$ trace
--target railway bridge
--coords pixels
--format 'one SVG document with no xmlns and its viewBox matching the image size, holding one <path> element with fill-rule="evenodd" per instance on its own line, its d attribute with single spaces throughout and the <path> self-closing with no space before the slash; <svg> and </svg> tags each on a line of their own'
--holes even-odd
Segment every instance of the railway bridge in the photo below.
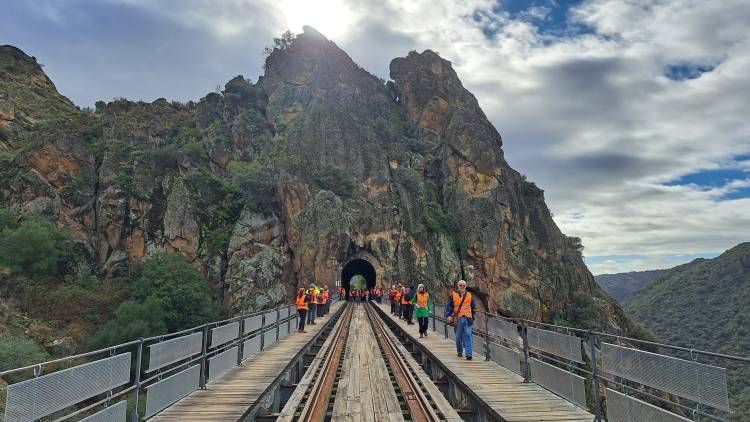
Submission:
<svg viewBox="0 0 750 422">
<path fill-rule="evenodd" d="M 0 373 L 6 382 L 3 417 L 6 422 L 46 420 L 117 421 L 439 421 L 601 421 L 624 422 L 734 421 L 728 389 L 728 379 L 747 370 L 750 359 L 697 350 L 479 312 L 474 323 L 474 360 L 457 357 L 453 328 L 445 322 L 443 305 L 436 305 L 430 314 L 428 335 L 421 339 L 416 328 L 391 313 L 387 303 L 356 303 L 334 300 L 329 313 L 302 332 L 296 331 L 297 317 L 293 304 L 207 324 L 192 329 L 151 338 L 142 338 L 111 347 Z"/>
</svg>

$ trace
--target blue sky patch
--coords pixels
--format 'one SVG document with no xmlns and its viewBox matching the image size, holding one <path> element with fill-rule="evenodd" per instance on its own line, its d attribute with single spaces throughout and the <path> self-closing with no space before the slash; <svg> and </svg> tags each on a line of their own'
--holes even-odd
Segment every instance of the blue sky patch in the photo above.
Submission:
<svg viewBox="0 0 750 422">
<path fill-rule="evenodd" d="M 592 28 L 579 22 L 575 22 L 570 19 L 570 9 L 580 4 L 584 0 L 498 0 L 492 9 L 492 13 L 507 13 L 512 19 L 524 21 L 534 25 L 540 34 L 555 36 L 572 36 L 594 32 Z M 491 40 L 500 30 L 499 25 L 482 25 L 481 29 L 486 37 Z M 475 22 L 479 23 L 488 17 L 476 12 L 473 16 Z"/>
<path fill-rule="evenodd" d="M 664 71 L 664 75 L 671 80 L 680 81 L 694 79 L 698 78 L 702 75 L 715 69 L 716 64 L 698 63 L 681 63 L 679 64 L 673 64 L 666 67 Z"/>
<path fill-rule="evenodd" d="M 747 172 L 739 169 L 730 169 L 708 170 L 685 175 L 664 184 L 671 186 L 693 184 L 706 189 L 721 187 L 734 180 L 743 180 L 750 176 Z"/>
</svg>

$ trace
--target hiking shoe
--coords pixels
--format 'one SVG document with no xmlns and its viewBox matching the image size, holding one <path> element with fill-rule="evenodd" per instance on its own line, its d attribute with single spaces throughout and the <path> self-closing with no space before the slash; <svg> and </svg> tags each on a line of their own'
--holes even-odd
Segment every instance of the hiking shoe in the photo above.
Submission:
<svg viewBox="0 0 750 422">
<path fill-rule="evenodd" d="M 463 354 L 459 352 L 458 354 L 457 352 L 457 355 L 459 358 L 463 356 Z"/>
<path fill-rule="evenodd" d="M 468 360 L 472 360 L 472 356 L 467 356 L 466 359 Z"/>
<path fill-rule="evenodd" d="M 424 336 L 427 337 L 428 335 L 427 331 L 426 333 L 425 331 Z"/>
</svg>

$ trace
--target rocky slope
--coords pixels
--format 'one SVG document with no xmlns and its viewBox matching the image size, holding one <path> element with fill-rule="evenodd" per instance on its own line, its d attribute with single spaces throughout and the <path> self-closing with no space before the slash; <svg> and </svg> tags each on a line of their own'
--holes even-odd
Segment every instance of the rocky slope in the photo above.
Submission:
<svg viewBox="0 0 750 422">
<path fill-rule="evenodd" d="M 624 306 L 629 316 L 648 327 L 663 341 L 681 346 L 746 357 L 750 355 L 750 243 L 741 243 L 713 259 L 697 259 L 669 270 L 662 276 L 635 294 Z M 739 410 L 734 420 L 748 420 L 750 411 L 750 365 L 730 366 L 730 396 L 733 406 Z M 727 365 L 724 361 L 715 363 L 723 366 Z"/>
<path fill-rule="evenodd" d="M 609 274 L 603 274 L 595 276 L 596 281 L 610 296 L 621 304 L 629 300 L 632 296 L 652 282 L 666 273 L 668 270 L 650 270 L 646 271 L 636 271 L 623 273 Z"/>
<path fill-rule="evenodd" d="M 133 274 L 142 258 L 158 250 L 178 251 L 190 259 L 223 298 L 228 311 L 250 310 L 285 300 L 295 286 L 312 281 L 332 284 L 348 261 L 361 257 L 374 265 L 379 283 L 424 282 L 434 291 L 444 293 L 458 277 L 466 278 L 488 308 L 499 312 L 546 320 L 562 320 L 626 332 L 630 327 L 619 307 L 598 286 L 581 259 L 580 241 L 561 234 L 545 205 L 543 191 L 507 165 L 503 155 L 501 137 L 483 113 L 473 95 L 464 88 L 448 61 L 429 50 L 393 60 L 388 84 L 361 69 L 345 52 L 309 26 L 292 42 L 275 48 L 267 58 L 264 75 L 254 84 L 240 76 L 228 82 L 223 91 L 183 105 L 160 100 L 148 103 L 119 100 L 97 104 L 96 110 L 79 110 L 58 92 L 33 58 L 10 46 L 0 47 L 0 203 L 22 215 L 41 214 L 74 232 L 81 258 L 70 269 L 70 278 L 90 273 L 111 277 Z M 574 310 L 583 306 L 594 310 L 593 319 L 577 321 Z"/>
</svg>

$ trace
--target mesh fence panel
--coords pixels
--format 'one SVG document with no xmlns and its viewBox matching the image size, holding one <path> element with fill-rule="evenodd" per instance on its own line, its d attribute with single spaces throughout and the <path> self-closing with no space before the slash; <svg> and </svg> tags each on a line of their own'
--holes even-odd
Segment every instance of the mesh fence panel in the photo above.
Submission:
<svg viewBox="0 0 750 422">
<path fill-rule="evenodd" d="M 276 341 L 276 333 L 275 329 L 271 329 L 264 332 L 263 333 L 263 344 L 264 350 L 267 348 Z"/>
<path fill-rule="evenodd" d="M 478 354 L 482 356 L 486 355 L 485 354 L 484 343 L 484 339 L 476 334 L 472 334 L 472 354 Z"/>
<path fill-rule="evenodd" d="M 289 334 L 289 324 L 288 322 L 284 322 L 280 324 L 279 329 L 279 339 L 281 339 L 285 337 Z"/>
<path fill-rule="evenodd" d="M 197 389 L 199 385 L 200 371 L 200 365 L 196 365 L 184 370 L 146 387 L 146 408 L 144 417 L 149 418 Z"/>
<path fill-rule="evenodd" d="M 474 330 L 476 330 L 486 332 L 487 328 L 486 322 L 487 318 L 486 314 L 482 313 L 478 313 L 475 315 L 474 324 Z"/>
<path fill-rule="evenodd" d="M 680 416 L 645 402 L 610 389 L 606 389 L 606 399 L 608 422 L 641 422 L 645 421 L 652 422 L 691 422 L 692 420 Z"/>
<path fill-rule="evenodd" d="M 544 351 L 563 358 L 578 362 L 583 363 L 581 352 L 581 339 L 577 337 L 546 330 L 529 327 L 527 333 L 529 347 Z"/>
<path fill-rule="evenodd" d="M 267 326 L 272 324 L 276 322 L 277 320 L 277 315 L 276 310 L 272 310 L 268 312 L 267 311 L 264 315 L 265 319 L 265 325 Z"/>
<path fill-rule="evenodd" d="M 517 344 L 520 343 L 518 334 L 517 325 L 513 323 L 503 320 L 495 318 L 490 318 L 488 321 L 488 330 L 490 334 L 497 336 L 513 342 Z"/>
<path fill-rule="evenodd" d="M 257 334 L 256 336 L 247 340 L 243 343 L 243 359 L 246 359 L 251 356 L 260 351 L 261 341 L 261 335 Z"/>
<path fill-rule="evenodd" d="M 100 411 L 80 420 L 80 422 L 126 422 L 127 405 L 127 401 L 123 400 Z"/>
<path fill-rule="evenodd" d="M 519 352 L 513 350 L 493 342 L 489 342 L 490 355 L 490 359 L 504 367 L 518 374 L 522 374 L 520 364 L 521 357 Z"/>
<path fill-rule="evenodd" d="M 211 347 L 215 347 L 221 345 L 237 338 L 239 334 L 239 322 L 234 322 L 211 329 Z"/>
<path fill-rule="evenodd" d="M 529 362 L 532 381 L 540 385 L 583 408 L 586 408 L 585 381 L 583 377 L 576 375 L 557 367 L 530 357 Z"/>
<path fill-rule="evenodd" d="M 444 336 L 445 324 L 439 321 L 436 321 L 435 324 L 435 332 L 441 336 Z"/>
<path fill-rule="evenodd" d="M 129 382 L 130 378 L 131 353 L 124 353 L 119 355 L 99 360 L 59 371 L 28 380 L 8 385 L 7 390 L 5 416 L 5 421 L 32 421 L 45 416 Z"/>
<path fill-rule="evenodd" d="M 163 342 L 154 344 L 149 346 L 149 365 L 148 372 L 161 368 L 190 356 L 201 353 L 202 349 L 202 340 L 203 334 L 200 332 L 195 333 L 167 340 Z"/>
<path fill-rule="evenodd" d="M 282 320 L 288 317 L 289 315 L 289 308 L 284 308 L 280 309 L 280 319 L 282 319 Z"/>
<path fill-rule="evenodd" d="M 230 369 L 236 365 L 237 359 L 238 348 L 235 346 L 220 353 L 209 359 L 209 368 L 208 381 L 210 382 L 215 380 L 220 377 Z"/>
<path fill-rule="evenodd" d="M 455 340 L 456 335 L 455 334 L 455 328 L 449 325 L 448 324 L 447 329 L 448 338 Z"/>
<path fill-rule="evenodd" d="M 257 330 L 261 328 L 262 324 L 262 320 L 263 316 L 261 315 L 256 315 L 251 317 L 245 318 L 244 323 L 244 334 L 246 334 Z"/>
<path fill-rule="evenodd" d="M 435 315 L 439 318 L 444 318 L 445 307 L 442 305 L 434 305 L 434 311 Z"/>
<path fill-rule="evenodd" d="M 611 344 L 602 343 L 602 363 L 606 372 L 705 404 L 721 410 L 729 411 L 728 389 L 726 369 L 718 367 Z"/>
</svg>

